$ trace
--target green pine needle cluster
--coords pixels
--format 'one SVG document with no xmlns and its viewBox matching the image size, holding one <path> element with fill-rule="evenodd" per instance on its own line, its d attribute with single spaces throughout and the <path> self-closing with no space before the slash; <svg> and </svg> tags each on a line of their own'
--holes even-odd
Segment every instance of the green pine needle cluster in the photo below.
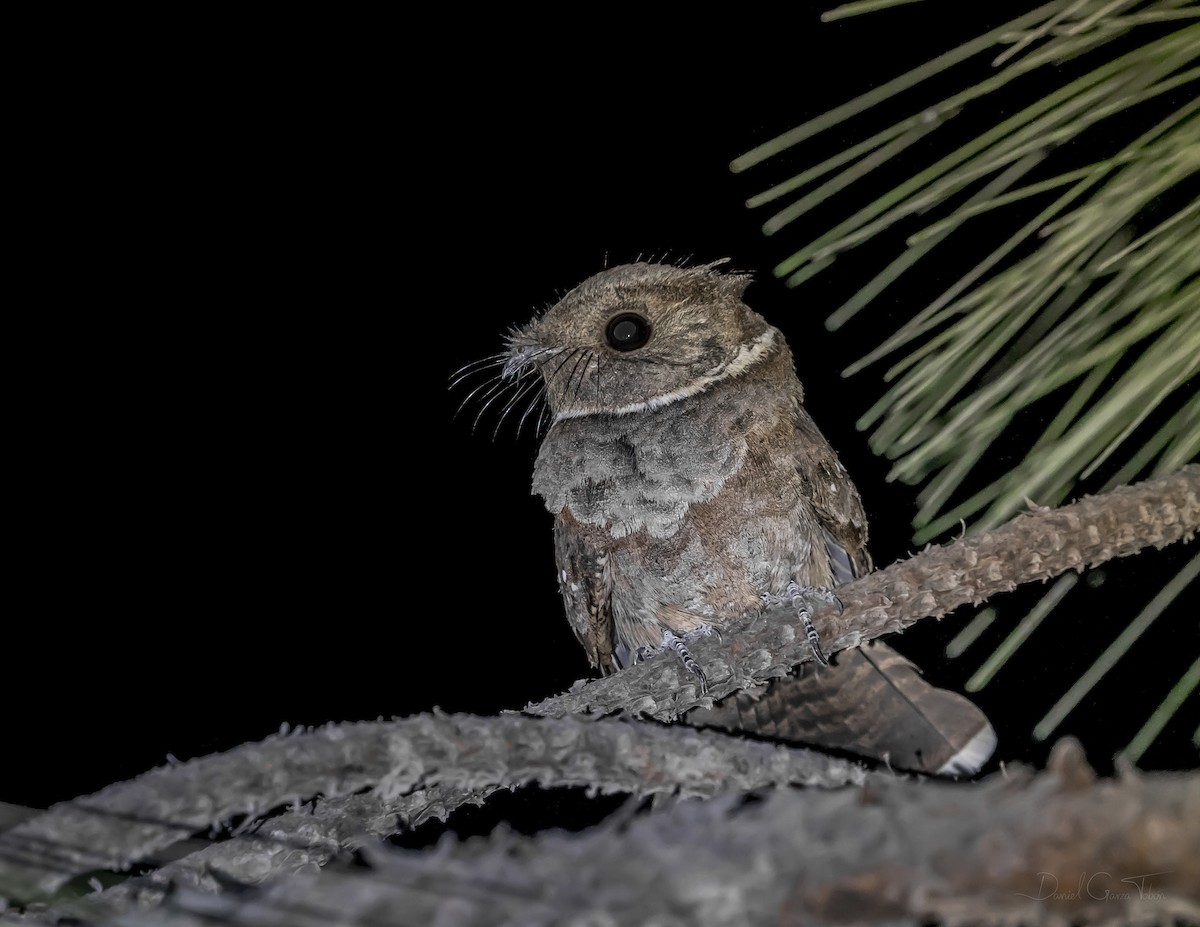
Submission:
<svg viewBox="0 0 1200 927">
<path fill-rule="evenodd" d="M 1200 201 L 1193 196 L 1200 167 L 1200 8 L 1182 0 L 1055 0 L 1032 11 L 776 138 L 732 162 L 733 171 L 743 171 L 978 55 L 992 54 L 992 71 L 983 79 L 824 160 L 747 201 L 750 208 L 773 207 L 762 231 L 772 236 L 936 132 L 969 107 L 986 107 L 988 98 L 1040 68 L 1042 95 L 805 244 L 774 269 L 791 286 L 802 284 L 857 247 L 898 226 L 907 233 L 906 248 L 828 317 L 833 330 L 860 313 L 951 235 L 969 234 L 980 223 L 1012 231 L 1002 243 L 845 372 L 849 375 L 885 360 L 888 390 L 859 420 L 876 452 L 894 461 L 891 477 L 920 485 L 914 540 L 922 544 L 968 522 L 973 532 L 1001 524 L 1030 501 L 1055 506 L 1103 466 L 1112 474 L 1105 487 L 1176 470 L 1200 455 L 1200 405 L 1194 380 L 1200 371 Z M 1037 727 L 1034 735 L 1044 739 L 1196 573 L 1194 561 L 1131 625 Z M 1049 420 L 1017 465 L 980 489 L 967 478 L 1011 442 L 1014 419 L 1035 408 Z M 1059 583 L 983 664 L 971 682 L 976 689 L 985 684 L 1074 584 Z M 1125 751 L 1135 762 L 1199 681 L 1193 665 Z M 1083 137 L 1071 150 L 1097 152 L 1053 176 L 1040 176 L 1039 165 Z M 867 0 L 830 11 L 827 21 L 921 0 Z M 1087 54 L 1097 65 L 1067 81 L 1049 67 Z M 1159 118 L 1153 126 L 1119 136 L 1150 104 Z M 952 642 L 962 653 L 974 639 Z M 1104 48 L 1120 38 L 1119 54 Z"/>
</svg>

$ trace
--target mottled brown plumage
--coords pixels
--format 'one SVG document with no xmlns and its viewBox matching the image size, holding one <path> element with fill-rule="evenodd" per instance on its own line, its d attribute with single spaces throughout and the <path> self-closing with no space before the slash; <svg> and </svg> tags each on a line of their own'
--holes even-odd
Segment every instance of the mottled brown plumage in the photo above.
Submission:
<svg viewBox="0 0 1200 927">
<path fill-rule="evenodd" d="M 803 395 L 784 336 L 741 301 L 748 278 L 700 268 L 636 264 L 612 268 L 584 282 L 539 318 L 511 334 L 506 376 L 541 375 L 552 420 L 535 465 L 533 487 L 555 516 L 555 550 L 566 613 L 592 664 L 607 673 L 671 640 L 723 628 L 761 607 L 763 594 L 782 594 L 792 580 L 804 589 L 837 586 L 869 570 L 866 518 L 855 486 L 803 406 Z M 741 695 L 689 720 L 807 740 L 882 757 L 912 768 L 971 772 L 990 752 L 991 726 L 967 699 L 928 686 L 909 664 L 883 644 L 868 652 L 846 651 L 833 665 L 780 681 L 766 693 Z"/>
</svg>

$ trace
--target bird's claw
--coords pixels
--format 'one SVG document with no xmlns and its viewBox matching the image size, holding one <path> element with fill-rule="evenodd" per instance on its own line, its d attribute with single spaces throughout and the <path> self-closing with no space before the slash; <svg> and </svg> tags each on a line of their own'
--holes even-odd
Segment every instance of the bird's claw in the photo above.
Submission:
<svg viewBox="0 0 1200 927">
<path fill-rule="evenodd" d="M 715 634 L 721 640 L 719 630 L 710 626 L 703 626 L 692 631 L 681 637 L 669 630 L 664 630 L 661 644 L 656 648 L 644 646 L 637 651 L 640 660 L 669 649 L 676 653 L 686 669 L 698 678 L 701 694 L 708 694 L 708 682 L 706 674 L 690 654 L 686 642 Z"/>
<path fill-rule="evenodd" d="M 783 596 L 777 596 L 770 593 L 763 594 L 762 599 L 765 607 L 777 607 L 783 605 L 791 605 L 796 607 L 798 617 L 801 623 L 814 658 L 819 665 L 828 666 L 829 662 L 822 649 L 819 636 L 812 621 L 812 611 L 818 606 L 834 606 L 840 612 L 844 607 L 842 601 L 831 589 L 824 587 L 802 587 L 793 580 L 789 582 Z"/>
</svg>

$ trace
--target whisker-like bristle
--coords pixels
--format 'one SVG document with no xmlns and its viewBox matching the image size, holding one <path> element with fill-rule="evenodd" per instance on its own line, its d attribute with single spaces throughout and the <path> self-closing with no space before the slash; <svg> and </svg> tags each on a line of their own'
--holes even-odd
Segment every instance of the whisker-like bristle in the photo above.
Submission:
<svg viewBox="0 0 1200 927">
<path fill-rule="evenodd" d="M 519 389 L 521 385 L 519 380 L 511 379 L 509 380 L 499 379 L 495 388 L 487 394 L 472 424 L 471 431 L 474 433 L 487 410 L 492 404 L 510 388 Z"/>
<path fill-rule="evenodd" d="M 461 369 L 454 385 L 475 374 L 488 372 L 488 378 L 473 388 L 456 410 L 455 418 L 474 401 L 481 403 L 472 425 L 472 433 L 476 430 L 489 409 L 507 394 L 508 398 L 499 414 L 493 434 L 493 440 L 497 437 L 503 424 L 526 397 L 532 397 L 522 413 L 517 430 L 518 437 L 524 423 L 540 403 L 545 406 L 546 388 L 567 366 L 573 357 L 577 360 L 570 373 L 563 396 L 579 391 L 573 380 L 584 357 L 581 349 L 548 348 L 542 347 L 523 355 L 506 352 L 483 359 Z M 561 356 L 549 375 L 543 375 L 542 369 L 551 359 Z M 488 367 L 503 367 L 502 372 L 498 375 Z"/>
<path fill-rule="evenodd" d="M 577 398 L 577 392 L 573 393 L 573 383 L 580 364 L 585 358 L 587 352 L 577 349 L 578 356 L 574 366 L 568 376 L 563 393 L 564 398 L 571 396 L 570 403 L 564 408 L 573 409 Z"/>
<path fill-rule="evenodd" d="M 504 363 L 504 358 L 492 361 L 489 365 L 481 366 L 465 371 L 456 375 L 451 381 L 448 388 L 451 390 L 455 389 L 467 380 L 476 375 L 488 373 L 490 368 L 500 368 Z"/>
<path fill-rule="evenodd" d="M 554 356 L 563 349 L 555 348 L 540 348 L 527 354 L 523 352 L 509 353 L 505 361 L 502 376 L 507 379 L 514 378 L 518 379 L 533 371 L 538 364 L 538 360 Z"/>
<path fill-rule="evenodd" d="M 563 358 L 552 372 L 550 376 L 545 378 L 547 388 L 558 375 L 572 356 L 578 353 L 580 349 L 576 348 L 566 352 Z"/>
<path fill-rule="evenodd" d="M 470 372 L 484 367 L 502 364 L 510 353 L 506 351 L 500 352 L 469 362 L 456 370 L 449 376 L 452 381 L 459 379 Z"/>
<path fill-rule="evenodd" d="M 450 389 L 455 389 L 475 375 L 486 375 L 486 379 L 473 387 L 456 409 L 453 417 L 457 419 L 468 406 L 477 401 L 481 404 L 472 426 L 472 433 L 477 429 L 487 410 L 511 387 L 513 392 L 499 418 L 493 438 L 498 434 L 500 426 L 525 395 L 541 381 L 540 364 L 563 350 L 558 348 L 538 348 L 520 357 L 520 363 L 513 364 L 514 356 L 512 351 L 499 352 L 465 365 L 457 371 L 450 385 Z"/>
<path fill-rule="evenodd" d="M 545 397 L 545 387 L 543 383 L 539 389 L 535 391 L 534 395 L 528 406 L 519 421 L 516 433 L 516 438 L 519 439 L 521 432 L 526 420 L 534 409 L 538 407 L 538 403 L 543 401 Z M 535 422 L 535 437 L 538 430 Z M 540 412 L 536 421 L 540 421 Z"/>
<path fill-rule="evenodd" d="M 566 352 L 555 368 L 548 377 L 545 377 L 545 391 L 548 397 L 550 387 L 565 367 L 572 357 L 577 355 L 581 349 L 575 348 Z M 547 399 L 546 406 L 549 407 L 549 400 Z"/>
<path fill-rule="evenodd" d="M 464 398 L 455 411 L 453 418 L 456 419 L 477 394 L 486 389 L 494 390 L 501 386 L 505 385 L 505 381 L 501 377 L 493 376 L 478 385 Z M 490 390 L 489 393 L 484 395 L 490 395 Z"/>
<path fill-rule="evenodd" d="M 519 388 L 514 391 L 514 394 L 505 406 L 498 417 L 492 438 L 495 441 L 506 418 L 512 411 L 522 398 L 523 398 L 532 390 L 537 388 L 540 378 L 536 379 L 530 379 L 520 384 Z"/>
</svg>

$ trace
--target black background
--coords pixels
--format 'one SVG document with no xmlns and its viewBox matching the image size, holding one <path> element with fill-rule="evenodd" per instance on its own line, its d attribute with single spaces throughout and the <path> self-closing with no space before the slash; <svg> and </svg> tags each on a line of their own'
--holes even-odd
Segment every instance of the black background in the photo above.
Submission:
<svg viewBox="0 0 1200 927">
<path fill-rule="evenodd" d="M 747 299 L 788 335 L 814 417 L 858 483 L 870 513 L 874 559 L 884 565 L 908 553 L 915 489 L 891 482 L 853 423 L 880 393 L 879 368 L 846 381 L 838 372 L 987 252 L 988 223 L 939 251 L 859 322 L 829 334 L 823 318 L 902 246 L 903 234 L 837 262 L 828 273 L 792 292 L 771 278 L 770 267 L 908 167 L 897 163 L 869 188 L 767 240 L 744 199 L 863 136 L 845 126 L 743 176 L 728 172 L 730 158 L 1025 9 L 932 2 L 860 20 L 821 26 L 811 3 L 784 19 L 658 22 L 614 14 L 548 34 L 514 19 L 434 24 L 315 22 L 243 31 L 209 22 L 212 44 L 173 40 L 126 55 L 103 55 L 94 76 L 56 87 L 52 141 L 35 138 L 25 190 L 34 200 L 22 246 L 31 332 L 10 346 L 24 357 L 11 423 L 12 591 L 0 667 L 7 701 L 0 800 L 44 806 L 178 758 L 202 755 L 293 725 L 443 710 L 489 713 L 562 691 L 589 669 L 563 618 L 554 580 L 549 516 L 528 490 L 536 440 L 458 416 L 447 378 L 459 366 L 499 349 L 502 332 L 603 266 L 650 255 L 704 261 L 725 257 L 759 277 Z M 1000 759 L 1043 762 L 1048 745 L 1031 743 L 1027 732 L 1145 601 L 1194 554 L 1181 546 L 1104 568 L 1104 584 L 1077 591 L 977 699 L 1001 732 Z M 1178 601 L 1065 725 L 1103 769 L 1196 656 L 1195 592 Z M 915 627 L 900 643 L 940 683 L 960 687 L 982 658 L 946 663 L 940 650 L 964 618 Z M 1200 718 L 1194 695 L 1144 766 L 1194 765 L 1190 736 Z M 976 649 L 996 644 L 1039 597 L 1028 588 L 997 602 L 1002 617 Z M 957 84 L 938 81 L 871 116 L 881 128 Z M 980 480 L 1021 459 L 1017 439 L 995 452 Z M 1001 116 L 991 104 L 950 131 L 968 133 Z"/>
</svg>

